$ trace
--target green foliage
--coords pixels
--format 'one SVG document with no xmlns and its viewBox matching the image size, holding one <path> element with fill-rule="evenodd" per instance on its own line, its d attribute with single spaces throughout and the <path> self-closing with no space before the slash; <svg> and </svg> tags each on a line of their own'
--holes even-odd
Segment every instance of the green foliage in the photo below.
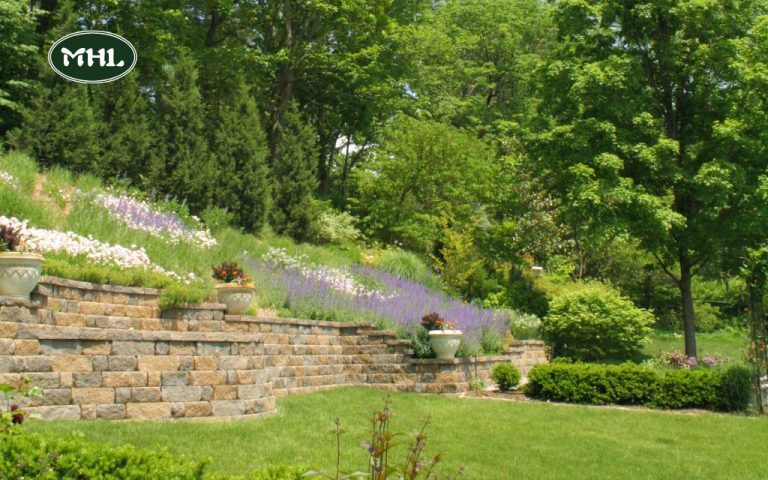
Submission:
<svg viewBox="0 0 768 480">
<path fill-rule="evenodd" d="M 30 152 L 38 162 L 44 166 L 63 165 L 77 171 L 93 171 L 97 168 L 102 149 L 99 140 L 103 134 L 104 126 L 101 120 L 94 111 L 87 87 L 62 80 L 55 80 L 51 88 L 43 90 L 35 97 L 30 106 L 24 113 L 24 121 L 20 128 L 10 133 L 9 143 L 17 148 Z"/>
<path fill-rule="evenodd" d="M 164 161 L 163 155 L 165 146 L 159 134 L 162 130 L 155 119 L 152 102 L 147 94 L 141 92 L 136 73 L 131 73 L 119 81 L 98 86 L 96 91 L 101 97 L 101 116 L 106 124 L 103 139 L 103 154 L 93 171 L 106 178 L 124 176 L 144 184 L 148 181 L 145 177 L 150 167 Z"/>
<path fill-rule="evenodd" d="M 470 391 L 475 392 L 480 392 L 485 390 L 485 383 L 481 378 L 477 377 L 473 377 L 469 382 L 469 387 Z"/>
<path fill-rule="evenodd" d="M 453 218 L 459 226 L 466 225 L 476 205 L 489 194 L 487 187 L 492 171 L 492 152 L 486 143 L 469 133 L 434 121 L 417 119 L 399 115 L 387 124 L 378 148 L 367 163 L 367 168 L 356 175 L 359 194 L 355 201 L 355 212 L 359 214 L 366 233 L 389 243 L 400 242 L 405 248 L 424 253 L 431 252 L 442 235 L 442 214 L 449 207 Z"/>
<path fill-rule="evenodd" d="M 721 376 L 717 396 L 716 406 L 719 410 L 728 411 L 747 411 L 754 396 L 754 374 L 753 369 L 745 365 L 735 365 L 726 368 Z"/>
<path fill-rule="evenodd" d="M 355 218 L 347 212 L 337 211 L 331 208 L 327 208 L 322 211 L 318 217 L 315 236 L 314 240 L 320 243 L 345 244 L 353 242 L 361 237 L 361 233 L 355 226 Z"/>
<path fill-rule="evenodd" d="M 297 104 L 293 104 L 287 112 L 279 130 L 279 141 L 276 147 L 272 167 L 272 174 L 274 183 L 273 204 L 270 222 L 276 233 L 287 235 L 298 241 L 310 239 L 315 228 L 316 215 L 318 208 L 312 197 L 317 185 L 315 174 L 316 140 L 311 128 L 303 117 Z"/>
<path fill-rule="evenodd" d="M 226 187 L 217 184 L 216 163 L 210 152 L 205 119 L 205 110 L 198 84 L 198 73 L 196 65 L 189 53 L 184 53 L 169 70 L 164 84 L 157 93 L 157 109 L 161 119 L 160 128 L 162 154 L 156 156 L 150 165 L 149 176 L 151 185 L 159 191 L 187 200 L 192 211 L 199 212 L 212 204 L 215 191 Z"/>
<path fill-rule="evenodd" d="M 91 478 L 105 480 L 122 480 L 126 479 L 143 480 L 162 478 L 177 480 L 204 480 L 204 467 L 207 462 L 193 462 L 173 456 L 164 451 L 150 452 L 140 450 L 132 446 L 111 447 L 87 443 L 73 436 L 59 438 L 30 434 L 24 434 L 5 438 L 0 444 L 0 478 L 33 478 L 43 480 L 49 480 Z"/>
<path fill-rule="evenodd" d="M 181 283 L 172 283 L 160 292 L 159 301 L 159 305 L 162 310 L 168 310 L 181 307 L 187 304 L 199 304 L 211 297 L 211 293 L 210 289 L 207 285 L 199 284 L 193 284 L 189 285 Z"/>
<path fill-rule="evenodd" d="M 721 375 L 717 371 L 708 369 L 672 369 L 659 372 L 655 381 L 654 388 L 648 401 L 648 405 L 657 408 L 679 409 L 684 408 L 697 408 L 714 409 L 716 404 Z"/>
<path fill-rule="evenodd" d="M 46 254 L 42 269 L 42 274 L 101 284 L 110 284 L 130 286 L 140 286 L 152 288 L 164 288 L 174 283 L 168 276 L 139 268 L 124 269 L 105 265 L 96 265 L 81 257 L 73 257 L 60 253 Z"/>
<path fill-rule="evenodd" d="M 527 339 L 540 339 L 542 336 L 541 328 L 542 326 L 542 322 L 540 318 L 531 314 L 527 314 L 512 310 L 509 313 L 508 327 L 513 338 L 522 340 Z"/>
<path fill-rule="evenodd" d="M 414 351 L 414 355 L 418 358 L 435 358 L 435 353 L 431 346 L 427 329 L 420 327 L 414 327 L 410 333 L 411 347 Z"/>
<path fill-rule="evenodd" d="M 518 368 L 511 364 L 503 363 L 494 366 L 491 372 L 491 378 L 498 386 L 500 391 L 507 391 L 519 384 L 521 378 L 521 374 Z"/>
<path fill-rule="evenodd" d="M 0 56 L 3 60 L 0 70 L 0 143 L 6 132 L 16 126 L 20 119 L 20 112 L 33 90 L 32 80 L 37 66 L 34 58 L 37 51 L 36 20 L 35 11 L 29 8 L 28 3 L 22 0 L 6 0 L 0 3 Z"/>
<path fill-rule="evenodd" d="M 267 163 L 268 150 L 265 136 L 262 129 L 257 106 L 247 87 L 242 83 L 236 91 L 231 105 L 225 103 L 218 111 L 219 120 L 211 142 L 211 148 L 215 153 L 219 177 L 214 195 L 216 204 L 222 207 L 226 207 L 233 212 L 233 221 L 247 231 L 258 234 L 264 226 L 269 208 L 270 184 Z"/>
<path fill-rule="evenodd" d="M 582 289 L 572 292 L 567 292 L 554 298 L 547 316 L 543 319 L 542 330 L 545 339 L 552 345 L 554 356 L 564 356 L 581 360 L 619 360 L 629 358 L 640 350 L 643 341 L 650 332 L 650 326 L 653 322 L 653 315 L 646 310 L 637 308 L 630 300 L 622 296 L 612 288 L 598 284 L 591 284 Z"/>
<path fill-rule="evenodd" d="M 425 480 L 450 477 L 438 477 L 435 467 L 442 459 L 442 454 L 438 454 L 431 458 L 425 458 L 427 439 L 426 429 L 430 423 L 429 418 L 423 422 L 422 426 L 415 435 L 413 442 L 409 446 L 401 466 L 395 466 L 394 447 L 400 443 L 395 440 L 403 433 L 396 433 L 391 430 L 391 424 L 392 412 L 390 408 L 391 397 L 385 397 L 384 402 L 384 407 L 373 412 L 369 421 L 370 425 L 368 439 L 360 442 L 368 455 L 367 468 L 367 474 L 360 471 L 342 475 L 340 462 L 341 458 L 341 437 L 344 432 L 339 418 L 335 418 L 336 430 L 336 444 L 337 450 L 335 475 L 312 471 L 306 475 L 315 474 L 331 480 L 369 479 L 374 480 Z M 458 477 L 464 472 L 460 469 Z"/>
<path fill-rule="evenodd" d="M 749 404 L 750 392 L 749 374 L 743 367 L 734 367 L 727 369 L 672 369 L 656 370 L 629 363 L 620 365 L 574 364 L 557 363 L 548 365 L 537 365 L 529 372 L 528 383 L 524 388 L 526 394 L 537 399 L 577 403 L 645 405 L 650 407 L 675 409 L 686 408 L 720 409 L 727 411 L 744 411 Z"/>
<path fill-rule="evenodd" d="M 378 269 L 400 278 L 434 287 L 438 282 L 433 272 L 419 256 L 412 252 L 399 248 L 389 248 L 380 252 L 374 260 L 373 265 Z"/>
</svg>

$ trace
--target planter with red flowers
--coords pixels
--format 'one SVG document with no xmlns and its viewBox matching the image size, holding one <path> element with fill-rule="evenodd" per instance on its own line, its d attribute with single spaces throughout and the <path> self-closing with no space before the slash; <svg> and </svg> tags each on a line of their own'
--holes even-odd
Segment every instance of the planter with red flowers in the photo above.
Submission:
<svg viewBox="0 0 768 480">
<path fill-rule="evenodd" d="M 213 278 L 219 283 L 216 287 L 217 295 L 219 303 L 225 304 L 227 308 L 226 313 L 232 315 L 241 315 L 245 314 L 256 295 L 256 290 L 250 282 L 251 278 L 235 263 L 224 262 L 220 265 L 213 268 Z"/>
<path fill-rule="evenodd" d="M 21 234 L 18 229 L 8 226 L 0 226 L 0 296 L 4 296 L 28 300 L 31 292 L 36 286 L 41 275 L 41 269 L 44 257 L 38 254 L 19 251 L 23 248 Z"/>
<path fill-rule="evenodd" d="M 462 338 L 462 331 L 455 329 L 456 322 L 445 321 L 439 314 L 433 312 L 422 317 L 422 325 L 428 332 L 430 344 L 437 358 L 442 359 L 450 359 L 454 358 L 460 346 Z"/>
</svg>

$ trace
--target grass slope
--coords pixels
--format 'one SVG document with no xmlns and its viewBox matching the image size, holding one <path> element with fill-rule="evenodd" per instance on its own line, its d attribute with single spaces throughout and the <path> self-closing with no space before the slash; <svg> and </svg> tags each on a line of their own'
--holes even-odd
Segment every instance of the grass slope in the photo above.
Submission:
<svg viewBox="0 0 768 480">
<path fill-rule="evenodd" d="M 418 428 L 422 419 L 431 414 L 433 422 L 428 429 L 428 453 L 446 452 L 440 472 L 453 473 L 463 464 L 467 480 L 503 480 L 518 478 L 550 480 L 581 479 L 661 479 L 670 480 L 765 479 L 763 446 L 767 437 L 768 419 L 703 413 L 674 413 L 535 403 L 520 403 L 467 398 L 450 398 L 419 394 L 393 394 L 393 430 L 410 434 Z M 212 458 L 211 470 L 232 474 L 243 473 L 268 465 L 298 464 L 332 470 L 335 456 L 333 419 L 340 416 L 344 427 L 342 463 L 345 470 L 364 469 L 365 457 L 358 441 L 366 436 L 367 420 L 372 410 L 380 406 L 384 391 L 348 388 L 280 399 L 276 417 L 252 421 L 191 423 L 81 422 L 32 422 L 31 430 L 52 434 L 80 431 L 88 440 L 117 444 L 130 443 L 149 448 L 165 447 L 175 454 Z M 399 446 L 397 458 L 403 458 L 404 446 Z"/>
</svg>

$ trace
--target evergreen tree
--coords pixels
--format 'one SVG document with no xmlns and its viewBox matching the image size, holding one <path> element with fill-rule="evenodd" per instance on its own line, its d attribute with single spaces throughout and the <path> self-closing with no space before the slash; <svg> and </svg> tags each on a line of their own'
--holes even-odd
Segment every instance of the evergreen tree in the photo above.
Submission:
<svg viewBox="0 0 768 480">
<path fill-rule="evenodd" d="M 158 148 L 157 128 L 153 124 L 153 113 L 152 106 L 147 96 L 141 93 L 136 73 L 132 73 L 119 81 L 103 85 L 92 86 L 101 96 L 102 102 L 101 109 L 107 128 L 103 142 L 104 154 L 98 168 L 99 173 L 106 177 L 123 174 L 137 181 L 146 172 L 150 165 L 162 162 L 162 150 Z"/>
<path fill-rule="evenodd" d="M 268 207 L 270 183 L 267 165 L 267 149 L 266 138 L 262 129 L 256 105 L 245 84 L 241 83 L 233 97 L 230 105 L 225 105 L 219 109 L 217 126 L 212 141 L 212 146 L 220 176 L 218 183 L 224 187 L 215 192 L 216 203 L 234 213 L 234 222 L 252 232 L 258 233 L 264 225 Z"/>
<path fill-rule="evenodd" d="M 310 239 L 316 209 L 312 196 L 317 186 L 314 168 L 317 151 L 316 138 L 313 128 L 304 121 L 297 106 L 294 102 L 285 115 L 279 131 L 272 168 L 274 183 L 273 206 L 271 214 L 271 223 L 277 233 L 286 234 L 299 241 Z"/>
<path fill-rule="evenodd" d="M 186 54 L 182 54 L 176 64 L 171 70 L 165 83 L 158 94 L 158 107 L 162 130 L 161 135 L 165 152 L 154 159 L 150 171 L 150 184 L 159 191 L 187 200 L 191 211 L 200 212 L 212 203 L 214 189 L 221 188 L 217 183 L 217 172 L 210 153 L 206 133 L 205 110 L 197 82 L 197 69 L 192 59 Z"/>
<path fill-rule="evenodd" d="M 59 164 L 76 171 L 95 171 L 101 151 L 100 140 L 103 124 L 92 108 L 87 86 L 63 81 L 55 81 L 52 87 L 41 89 L 41 93 L 32 103 L 31 107 L 25 111 L 23 125 L 8 136 L 11 145 L 31 152 L 40 164 L 47 166 Z"/>
</svg>

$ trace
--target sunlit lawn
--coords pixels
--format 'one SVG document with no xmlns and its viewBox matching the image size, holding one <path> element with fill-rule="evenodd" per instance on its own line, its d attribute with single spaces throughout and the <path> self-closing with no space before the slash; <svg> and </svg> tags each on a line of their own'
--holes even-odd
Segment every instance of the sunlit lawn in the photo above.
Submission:
<svg viewBox="0 0 768 480">
<path fill-rule="evenodd" d="M 722 355 L 733 361 L 741 361 L 745 359 L 748 345 L 748 332 L 744 330 L 732 330 L 722 330 L 706 333 L 700 333 L 696 334 L 698 356 L 718 354 Z M 682 334 L 662 331 L 654 331 L 650 338 L 650 342 L 643 348 L 643 353 L 650 356 L 654 356 L 662 352 L 669 352 L 673 350 L 684 352 L 684 338 Z"/>
<path fill-rule="evenodd" d="M 445 451 L 442 472 L 454 472 L 463 465 L 466 479 L 486 480 L 529 479 L 741 479 L 765 479 L 765 444 L 768 439 L 768 419 L 705 413 L 676 413 L 534 403 L 524 403 L 468 398 L 450 398 L 418 394 L 394 394 L 393 399 L 393 426 L 396 431 L 413 432 L 427 415 L 432 415 L 428 451 Z M 384 391 L 347 388 L 313 394 L 284 398 L 278 402 L 279 414 L 266 419 L 245 421 L 135 423 L 131 422 L 33 422 L 30 428 L 39 432 L 60 433 L 79 431 L 89 440 L 111 443 L 131 443 L 148 448 L 164 447 L 172 452 L 197 458 L 210 457 L 212 470 L 224 473 L 243 473 L 262 466 L 282 464 L 297 464 L 332 470 L 335 453 L 333 418 L 339 416 L 344 426 L 342 463 L 345 470 L 364 469 L 365 457 L 358 441 L 366 436 L 367 420 L 372 409 L 381 405 Z M 404 456 L 403 446 L 397 449 L 397 459 Z"/>
</svg>

